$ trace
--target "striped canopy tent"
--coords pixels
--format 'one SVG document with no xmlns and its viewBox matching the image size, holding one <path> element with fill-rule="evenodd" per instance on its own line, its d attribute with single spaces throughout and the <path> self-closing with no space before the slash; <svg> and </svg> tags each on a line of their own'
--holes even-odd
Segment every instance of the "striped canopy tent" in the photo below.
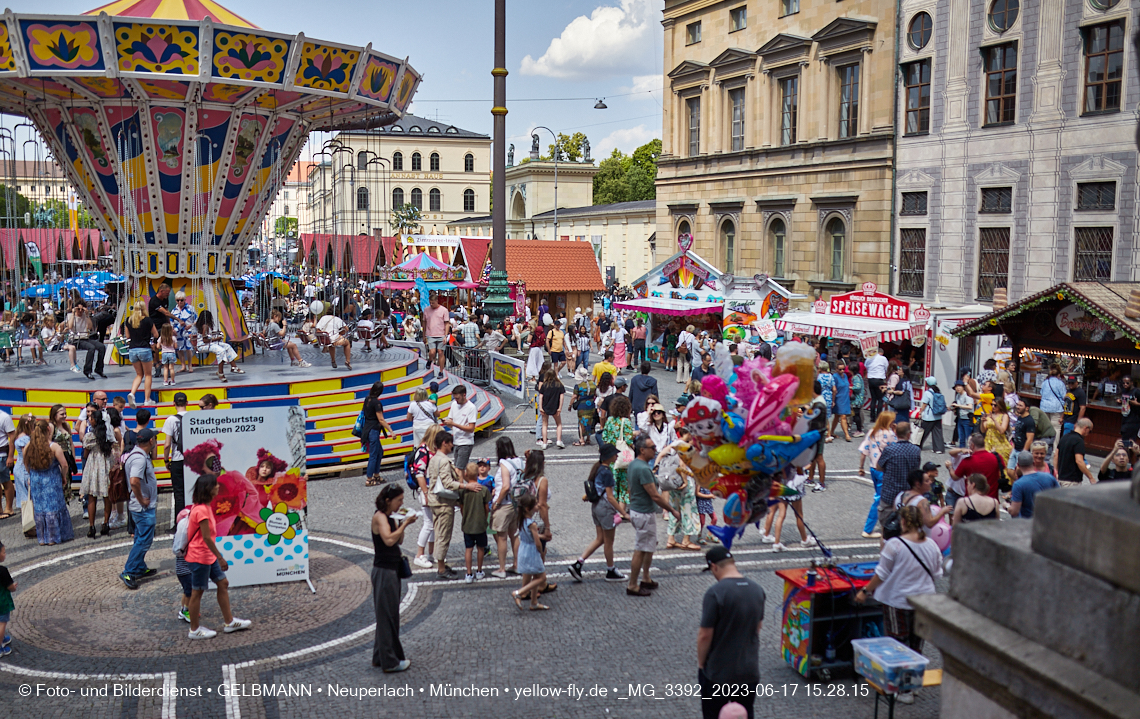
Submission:
<svg viewBox="0 0 1140 719">
<path fill-rule="evenodd" d="M 449 265 L 433 257 L 425 252 L 420 252 L 398 265 L 399 268 L 408 271 L 417 272 L 427 270 L 437 270 L 442 271 L 448 269 Z"/>
<path fill-rule="evenodd" d="M 209 17 L 214 23 L 258 29 L 258 26 L 212 0 L 117 0 L 84 13 L 88 15 L 98 15 L 103 12 L 113 16 L 121 16 L 201 21 Z"/>
</svg>

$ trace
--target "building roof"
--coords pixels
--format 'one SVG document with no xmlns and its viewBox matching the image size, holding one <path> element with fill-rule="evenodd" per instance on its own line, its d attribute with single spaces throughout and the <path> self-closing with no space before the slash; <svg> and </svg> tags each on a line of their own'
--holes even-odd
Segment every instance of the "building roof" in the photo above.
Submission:
<svg viewBox="0 0 1140 719">
<path fill-rule="evenodd" d="M 2 178 L 11 176 L 20 179 L 43 179 L 68 182 L 61 167 L 54 162 L 46 161 L 31 161 L 21 160 L 11 161 L 5 160 L 0 167 L 0 182 L 4 182 Z M 13 171 L 15 175 L 10 175 Z"/>
<path fill-rule="evenodd" d="M 405 134 L 414 136 L 421 135 L 436 137 L 491 140 L 490 136 L 478 133 L 410 114 L 406 114 L 401 118 L 392 124 L 374 130 L 362 131 L 346 131 L 345 134 L 354 135 L 400 135 Z"/>
<path fill-rule="evenodd" d="M 577 217 L 598 215 L 631 214 L 648 212 L 655 213 L 656 209 L 656 200 L 645 200 L 570 208 L 558 208 L 558 217 Z M 555 211 L 551 210 L 532 216 L 532 220 L 552 219 Z"/>
<path fill-rule="evenodd" d="M 311 170 L 317 163 L 310 161 L 296 161 L 289 171 L 286 179 L 286 183 L 303 183 L 308 181 L 308 175 Z"/>
<path fill-rule="evenodd" d="M 990 334 L 1003 333 L 1002 323 L 1015 317 L 1030 308 L 1051 300 L 1068 300 L 1081 306 L 1122 333 L 1135 343 L 1140 343 L 1140 320 L 1127 319 L 1125 312 L 1132 291 L 1140 291 L 1140 282 L 1069 282 L 1060 284 L 1025 298 L 970 322 L 962 324 L 951 333 L 956 337 L 963 337 L 975 334 Z"/>
<path fill-rule="evenodd" d="M 508 240 L 506 242 L 506 269 L 510 280 L 525 280 L 527 292 L 602 292 L 605 287 L 592 246 L 589 242 L 575 241 L 520 240 Z"/>
</svg>

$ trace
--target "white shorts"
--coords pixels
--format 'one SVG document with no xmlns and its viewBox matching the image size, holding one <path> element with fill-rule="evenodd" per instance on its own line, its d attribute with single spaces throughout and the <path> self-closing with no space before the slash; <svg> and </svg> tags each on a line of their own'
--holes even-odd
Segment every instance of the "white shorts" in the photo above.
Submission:
<svg viewBox="0 0 1140 719">
<path fill-rule="evenodd" d="M 428 350 L 443 350 L 445 346 L 445 337 L 432 337 L 430 336 L 425 338 Z"/>
</svg>

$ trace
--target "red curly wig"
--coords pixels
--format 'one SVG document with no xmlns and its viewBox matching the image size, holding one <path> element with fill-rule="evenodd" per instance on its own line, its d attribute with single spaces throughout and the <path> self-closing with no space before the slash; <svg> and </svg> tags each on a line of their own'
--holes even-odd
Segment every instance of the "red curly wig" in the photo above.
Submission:
<svg viewBox="0 0 1140 719">
<path fill-rule="evenodd" d="M 212 454 L 220 457 L 221 450 L 223 445 L 215 439 L 211 439 L 197 445 L 184 453 L 184 457 L 185 467 L 188 468 L 196 474 L 200 475 L 205 472 L 204 462 L 208 456 Z"/>
</svg>

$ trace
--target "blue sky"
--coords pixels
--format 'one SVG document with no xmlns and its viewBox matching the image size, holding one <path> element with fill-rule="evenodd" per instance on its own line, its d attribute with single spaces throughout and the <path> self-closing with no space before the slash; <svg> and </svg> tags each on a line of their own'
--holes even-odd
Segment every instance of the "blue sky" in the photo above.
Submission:
<svg viewBox="0 0 1140 719">
<path fill-rule="evenodd" d="M 538 124 L 569 133 L 582 130 L 589 137 L 595 158 L 607 155 L 615 146 L 626 152 L 661 134 L 662 0 L 507 0 L 508 135 L 518 155 L 528 151 L 530 129 Z M 309 37 L 362 45 L 371 42 L 376 50 L 400 57 L 407 56 L 424 77 L 411 112 L 489 135 L 492 129 L 493 1 L 442 0 L 413 2 L 327 0 L 316 3 L 299 0 L 221 0 L 222 4 L 267 30 L 292 33 L 303 32 Z M 18 0 L 9 4 L 14 12 L 79 13 L 102 4 L 99 0 Z M 575 101 L 510 103 L 511 98 L 589 98 Z M 595 97 L 604 97 L 609 110 L 593 110 Z M 551 141 L 543 132 L 542 148 Z"/>
</svg>

